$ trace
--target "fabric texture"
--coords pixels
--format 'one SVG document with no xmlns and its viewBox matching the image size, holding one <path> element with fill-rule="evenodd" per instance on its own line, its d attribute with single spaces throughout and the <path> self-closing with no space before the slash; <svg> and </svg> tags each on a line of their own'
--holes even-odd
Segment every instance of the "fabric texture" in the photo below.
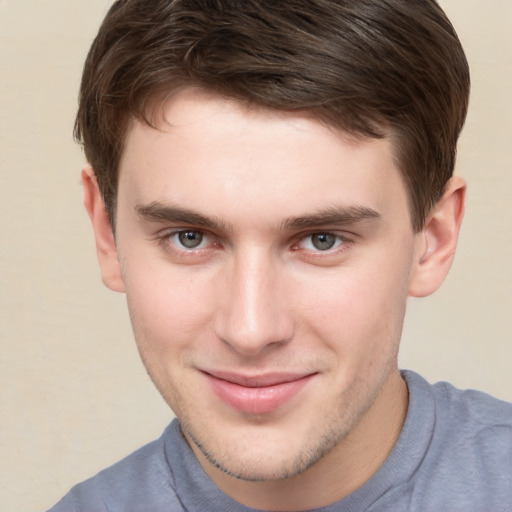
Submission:
<svg viewBox="0 0 512 512">
<path fill-rule="evenodd" d="M 402 371 L 409 388 L 409 406 L 405 423 L 394 449 L 374 476 L 355 492 L 337 503 L 315 510 L 323 512 L 512 512 L 512 404 L 498 400 L 478 391 L 461 391 L 446 383 L 431 385 L 414 372 Z M 248 512 L 257 510 L 239 504 L 222 492 L 207 476 L 183 437 L 178 420 L 173 420 L 161 437 L 90 479 L 74 487 L 50 512 L 136 512 L 140 511 L 163 512 Z"/>
</svg>

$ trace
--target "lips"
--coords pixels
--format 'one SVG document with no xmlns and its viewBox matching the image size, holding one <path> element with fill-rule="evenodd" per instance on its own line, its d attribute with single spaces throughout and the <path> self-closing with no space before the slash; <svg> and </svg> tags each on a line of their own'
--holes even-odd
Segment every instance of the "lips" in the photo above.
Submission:
<svg viewBox="0 0 512 512">
<path fill-rule="evenodd" d="M 268 414 L 278 409 L 291 400 L 308 384 L 315 374 L 304 374 L 276 373 L 251 376 L 222 372 L 203 372 L 214 392 L 223 402 L 241 412 L 255 415 Z"/>
</svg>

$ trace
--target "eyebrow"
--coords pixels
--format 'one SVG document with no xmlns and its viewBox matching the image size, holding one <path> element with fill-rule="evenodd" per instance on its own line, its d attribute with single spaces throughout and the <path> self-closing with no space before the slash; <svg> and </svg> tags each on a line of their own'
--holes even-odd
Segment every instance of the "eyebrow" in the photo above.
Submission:
<svg viewBox="0 0 512 512">
<path fill-rule="evenodd" d="M 192 225 L 211 230 L 226 230 L 227 226 L 223 221 L 215 217 L 206 216 L 192 210 L 176 206 L 163 204 L 157 201 L 144 205 L 139 205 L 135 207 L 136 212 L 145 220 L 154 222 L 163 221 Z"/>
<path fill-rule="evenodd" d="M 351 206 L 349 207 L 331 207 L 313 213 L 285 219 L 281 224 L 281 229 L 293 231 L 325 226 L 337 226 L 350 225 L 368 219 L 380 219 L 380 214 L 371 208 L 362 206 Z M 157 201 L 144 205 L 137 205 L 135 209 L 139 216 L 148 221 L 155 222 L 162 221 L 196 226 L 215 231 L 223 231 L 232 230 L 231 226 L 214 216 L 207 216 L 192 210 L 172 205 L 163 204 Z"/>
<path fill-rule="evenodd" d="M 368 219 L 378 219 L 381 217 L 379 213 L 371 208 L 362 206 L 351 206 L 349 207 L 332 207 L 313 213 L 287 219 L 283 222 L 283 227 L 290 230 L 296 230 L 333 225 L 339 226 L 350 225 Z"/>
</svg>

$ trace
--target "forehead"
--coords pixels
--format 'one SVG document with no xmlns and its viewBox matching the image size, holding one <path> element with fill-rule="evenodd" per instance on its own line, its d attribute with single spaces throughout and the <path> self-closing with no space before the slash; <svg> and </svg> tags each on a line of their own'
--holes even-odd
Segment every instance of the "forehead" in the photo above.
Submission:
<svg viewBox="0 0 512 512">
<path fill-rule="evenodd" d="M 293 114 L 252 107 L 200 91 L 188 89 L 174 94 L 155 111 L 155 128 L 138 121 L 134 122 L 127 135 L 124 153 L 120 163 L 119 202 L 125 197 L 132 204 L 146 204 L 152 201 L 167 202 L 217 215 L 216 209 L 228 214 L 228 205 L 235 205 L 239 215 L 298 215 L 298 209 L 311 210 L 341 205 L 359 205 L 381 210 L 391 197 L 406 204 L 406 191 L 395 163 L 391 142 L 387 139 L 372 139 L 358 140 L 302 113 Z"/>
</svg>

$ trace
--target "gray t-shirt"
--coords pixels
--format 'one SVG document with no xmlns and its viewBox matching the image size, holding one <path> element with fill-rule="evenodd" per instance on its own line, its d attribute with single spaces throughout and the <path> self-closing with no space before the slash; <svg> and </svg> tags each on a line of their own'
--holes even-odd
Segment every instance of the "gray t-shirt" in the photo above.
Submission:
<svg viewBox="0 0 512 512">
<path fill-rule="evenodd" d="M 512 512 L 512 405 L 476 391 L 461 391 L 446 383 L 431 385 L 418 375 L 404 370 L 403 375 L 408 385 L 410 398 L 407 416 L 400 436 L 391 454 L 373 477 L 355 492 L 333 505 L 315 510 L 325 512 Z M 74 487 L 50 512 L 173 512 L 177 511 L 198 512 L 248 512 L 256 510 L 239 504 L 222 492 L 207 476 L 184 439 L 178 421 L 174 420 L 164 432 L 161 438 L 145 446 L 121 461 L 90 479 Z"/>
</svg>

